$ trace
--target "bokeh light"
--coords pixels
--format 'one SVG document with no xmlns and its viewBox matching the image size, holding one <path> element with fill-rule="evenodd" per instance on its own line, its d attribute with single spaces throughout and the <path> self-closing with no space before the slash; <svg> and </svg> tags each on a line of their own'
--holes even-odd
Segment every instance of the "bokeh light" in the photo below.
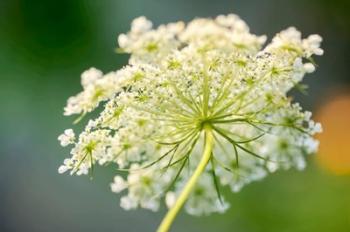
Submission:
<svg viewBox="0 0 350 232">
<path fill-rule="evenodd" d="M 350 174 L 350 96 L 349 91 L 340 91 L 343 93 L 337 94 L 333 94 L 320 109 L 315 118 L 322 123 L 323 129 L 323 133 L 319 134 L 318 137 L 320 141 L 320 149 L 317 158 L 321 166 L 336 174 Z"/>
</svg>

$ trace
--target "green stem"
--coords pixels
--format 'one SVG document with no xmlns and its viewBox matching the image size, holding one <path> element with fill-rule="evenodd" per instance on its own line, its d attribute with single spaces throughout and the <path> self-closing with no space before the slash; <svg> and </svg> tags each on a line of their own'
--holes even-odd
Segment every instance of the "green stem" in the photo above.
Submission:
<svg viewBox="0 0 350 232">
<path fill-rule="evenodd" d="M 205 169 L 211 157 L 213 146 L 213 141 L 214 141 L 211 127 L 205 124 L 203 128 L 205 132 L 205 145 L 203 154 L 201 159 L 197 167 L 187 183 L 186 184 L 179 196 L 172 208 L 170 209 L 166 215 L 158 228 L 157 232 L 165 232 L 169 231 L 170 227 L 178 213 L 188 198 L 188 197 L 198 180 L 201 175 Z"/>
</svg>

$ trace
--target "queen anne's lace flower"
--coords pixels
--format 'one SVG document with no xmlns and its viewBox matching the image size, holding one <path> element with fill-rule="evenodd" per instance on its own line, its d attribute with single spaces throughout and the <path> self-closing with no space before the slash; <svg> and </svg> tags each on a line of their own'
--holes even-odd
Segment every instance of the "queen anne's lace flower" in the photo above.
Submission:
<svg viewBox="0 0 350 232">
<path fill-rule="evenodd" d="M 224 211 L 229 207 L 220 192 L 220 186 L 228 186 L 235 192 L 250 182 L 264 178 L 269 172 L 294 167 L 302 170 L 305 166 L 305 155 L 316 152 L 318 143 L 312 136 L 321 131 L 321 126 L 310 119 L 311 113 L 304 111 L 287 96 L 288 91 L 299 85 L 305 74 L 313 72 L 316 68 L 311 59 L 311 55 L 322 55 L 323 51 L 320 47 L 321 37 L 314 34 L 303 40 L 300 32 L 292 27 L 277 34 L 267 46 L 261 49 L 267 37 L 250 34 L 247 24 L 237 16 L 232 14 L 225 16 L 221 15 L 214 19 L 195 19 L 186 26 L 183 22 L 171 23 L 152 30 L 152 23 L 144 17 L 134 19 L 130 32 L 118 36 L 119 50 L 131 54 L 128 65 L 117 71 L 103 75 L 101 71 L 91 68 L 82 74 L 83 91 L 68 100 L 64 115 L 83 114 L 93 111 L 102 101 L 105 105 L 99 116 L 90 122 L 76 140 L 72 130 L 67 130 L 59 138 L 63 147 L 73 143 L 71 155 L 59 169 L 60 173 L 70 170 L 71 174 L 87 174 L 95 164 L 105 165 L 115 163 L 118 169 L 127 171 L 128 176 L 117 174 L 111 186 L 113 192 L 126 192 L 121 199 L 121 206 L 126 209 L 141 207 L 157 211 L 161 200 L 165 199 L 167 207 L 173 207 L 178 197 L 203 160 L 203 145 L 209 157 L 204 163 L 203 172 L 188 194 L 189 198 L 185 206 L 188 213 L 198 215 Z M 205 141 L 214 140 L 209 148 Z"/>
</svg>

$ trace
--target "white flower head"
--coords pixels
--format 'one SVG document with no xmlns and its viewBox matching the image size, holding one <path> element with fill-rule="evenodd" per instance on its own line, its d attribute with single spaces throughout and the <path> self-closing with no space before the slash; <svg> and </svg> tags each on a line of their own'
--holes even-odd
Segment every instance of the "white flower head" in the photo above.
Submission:
<svg viewBox="0 0 350 232">
<path fill-rule="evenodd" d="M 117 193 L 121 192 L 122 191 L 126 188 L 127 188 L 127 184 L 126 183 L 123 179 L 123 178 L 119 176 L 115 176 L 114 178 L 114 182 L 111 185 L 111 191 Z"/>
<path fill-rule="evenodd" d="M 176 194 L 173 192 L 168 192 L 165 197 L 166 206 L 169 208 L 173 207 L 174 203 L 175 205 L 176 199 Z"/>
<path fill-rule="evenodd" d="M 131 31 L 135 33 L 142 33 L 147 31 L 151 29 L 152 27 L 152 22 L 147 19 L 146 17 L 142 16 L 133 20 L 131 26 Z"/>
<path fill-rule="evenodd" d="M 306 156 L 317 151 L 318 142 L 312 136 L 321 131 L 321 125 L 311 120 L 311 113 L 303 111 L 299 104 L 293 102 L 287 95 L 289 91 L 300 84 L 305 74 L 316 71 L 311 56 L 324 54 L 320 46 L 322 38 L 315 34 L 304 39 L 298 29 L 291 27 L 277 34 L 267 46 L 263 47 L 267 37 L 252 34 L 245 22 L 236 15 L 231 14 L 226 16 L 221 15 L 214 19 L 197 18 L 187 24 L 183 22 L 172 23 L 154 28 L 148 19 L 141 17 L 134 20 L 130 31 L 117 37 L 120 50 L 130 54 L 129 64 L 119 70 L 105 74 L 93 67 L 82 74 L 83 91 L 69 99 L 65 111 L 65 115 L 80 114 L 79 119 L 103 103 L 100 114 L 89 122 L 75 141 L 73 130 L 67 130 L 59 138 L 62 146 L 74 143 L 71 155 L 59 169 L 60 174 L 70 169 L 71 174 L 82 175 L 92 171 L 94 165 L 112 164 L 126 174 L 122 177 L 118 172 L 110 187 L 113 192 L 126 194 L 120 198 L 120 206 L 127 210 L 135 209 L 139 207 L 157 211 L 163 201 L 171 210 L 179 210 L 183 203 L 187 212 L 194 215 L 204 215 L 216 212 L 223 213 L 229 206 L 219 188 L 227 185 L 234 193 L 251 182 L 260 180 L 271 172 L 291 168 L 304 169 Z M 166 231 L 166 225 L 161 225 L 162 231 Z"/>
<path fill-rule="evenodd" d="M 63 134 L 61 134 L 58 138 L 58 139 L 60 142 L 61 146 L 63 146 L 64 147 L 69 145 L 70 144 L 74 143 L 75 137 L 74 131 L 71 129 L 66 129 Z"/>
<path fill-rule="evenodd" d="M 83 72 L 81 76 L 81 82 L 82 86 L 86 87 L 91 84 L 95 83 L 97 80 L 103 76 L 103 73 L 99 70 L 93 67 Z"/>
</svg>

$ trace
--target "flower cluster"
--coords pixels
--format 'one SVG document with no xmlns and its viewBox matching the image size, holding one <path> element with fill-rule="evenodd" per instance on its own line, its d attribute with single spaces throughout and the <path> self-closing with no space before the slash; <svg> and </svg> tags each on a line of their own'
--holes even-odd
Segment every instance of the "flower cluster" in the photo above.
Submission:
<svg viewBox="0 0 350 232">
<path fill-rule="evenodd" d="M 196 215 L 224 212 L 229 206 L 220 192 L 220 187 L 228 186 L 234 193 L 250 182 L 258 180 L 279 169 L 304 168 L 306 155 L 316 152 L 318 143 L 312 136 L 321 131 L 320 125 L 311 120 L 311 113 L 304 111 L 286 95 L 293 88 L 299 86 L 305 74 L 316 70 L 311 55 L 322 55 L 323 51 L 320 47 L 321 37 L 315 34 L 303 39 L 300 32 L 292 27 L 277 34 L 268 45 L 263 47 L 267 37 L 251 34 L 245 22 L 235 15 L 231 14 L 226 16 L 221 15 L 213 19 L 195 19 L 187 24 L 182 22 L 172 23 L 153 28 L 151 22 L 144 17 L 134 19 L 130 32 L 118 36 L 119 51 L 131 54 L 129 64 L 118 71 L 105 74 L 94 68 L 85 71 L 80 78 L 84 91 L 68 99 L 64 115 L 80 114 L 79 119 L 103 103 L 103 108 L 98 117 L 89 121 L 82 133 L 77 138 L 70 128 L 59 137 L 62 146 L 72 145 L 71 155 L 59 169 L 60 173 L 68 171 L 72 174 L 88 174 L 94 165 L 114 164 L 117 173 L 111 186 L 112 191 L 126 193 L 121 199 L 121 206 L 126 209 L 141 207 L 156 211 L 163 200 L 171 208 L 200 161 L 205 143 L 204 128 L 209 128 L 213 136 L 213 145 L 209 161 L 190 194 L 185 206 L 186 212 Z"/>
</svg>

